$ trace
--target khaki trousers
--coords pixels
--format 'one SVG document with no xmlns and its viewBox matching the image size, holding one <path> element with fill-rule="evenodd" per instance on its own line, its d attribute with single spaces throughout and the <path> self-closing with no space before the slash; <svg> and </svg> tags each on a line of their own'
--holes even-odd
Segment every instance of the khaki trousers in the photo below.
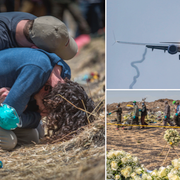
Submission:
<svg viewBox="0 0 180 180">
<path fill-rule="evenodd" d="M 38 127 L 34 129 L 25 129 L 17 128 L 14 130 L 6 130 L 0 127 L 0 148 L 4 149 L 5 150 L 11 150 L 16 147 L 16 145 L 32 144 L 33 142 L 35 143 L 39 143 L 39 139 L 43 137 L 44 135 L 44 131 L 43 127 L 41 123 L 39 123 Z"/>
<path fill-rule="evenodd" d="M 135 119 L 132 119 L 131 124 L 133 125 L 139 125 L 139 121 L 139 117 L 135 117 Z M 128 130 L 131 130 L 132 128 L 132 126 L 129 126 Z M 138 126 L 137 129 L 140 129 L 140 127 Z"/>
</svg>

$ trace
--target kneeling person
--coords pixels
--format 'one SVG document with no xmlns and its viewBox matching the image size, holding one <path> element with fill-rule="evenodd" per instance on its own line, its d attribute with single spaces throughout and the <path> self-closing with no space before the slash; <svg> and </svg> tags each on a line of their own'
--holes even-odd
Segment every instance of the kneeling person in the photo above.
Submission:
<svg viewBox="0 0 180 180">
<path fill-rule="evenodd" d="M 94 107 L 92 100 L 88 98 L 87 94 L 84 91 L 79 85 L 69 80 L 71 76 L 70 68 L 63 60 L 53 53 L 49 53 L 39 49 L 21 48 L 9 49 L 0 51 L 0 88 L 7 87 L 10 89 L 3 103 L 4 104 L 14 108 L 21 122 L 18 127 L 12 130 L 6 130 L 6 127 L 0 128 L 0 146 L 2 149 L 11 150 L 18 144 L 25 144 L 34 142 L 38 144 L 40 136 L 43 136 L 43 129 L 40 123 L 41 118 L 48 115 L 48 117 L 52 116 L 52 109 L 56 109 L 60 108 L 56 113 L 56 122 L 62 133 L 66 133 L 88 123 L 85 112 L 75 109 L 70 110 L 68 103 L 63 101 L 58 95 L 59 94 L 78 106 L 81 106 L 84 110 L 81 99 L 84 101 L 87 111 L 92 111 Z M 53 93 L 54 100 L 46 95 Z"/>
</svg>

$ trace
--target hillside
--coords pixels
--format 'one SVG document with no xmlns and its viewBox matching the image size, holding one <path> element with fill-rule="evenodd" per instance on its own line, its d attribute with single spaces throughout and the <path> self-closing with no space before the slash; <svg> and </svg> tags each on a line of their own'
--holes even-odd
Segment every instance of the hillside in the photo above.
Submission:
<svg viewBox="0 0 180 180">
<path fill-rule="evenodd" d="M 162 111 L 163 113 L 164 109 L 164 102 L 167 101 L 168 101 L 169 106 L 170 104 L 170 109 L 172 113 L 173 111 L 174 105 L 172 105 L 172 102 L 175 100 L 169 99 L 159 99 L 157 100 L 153 101 L 155 102 L 145 102 L 146 106 L 148 110 L 148 111 L 153 112 Z M 128 104 L 131 105 L 133 104 L 133 101 L 128 101 L 130 102 L 124 102 L 120 103 L 123 110 L 125 112 L 127 111 L 128 112 L 132 110 L 132 108 L 128 108 L 127 106 Z M 107 107 L 107 111 L 110 112 L 115 109 L 118 103 L 111 103 L 113 104 L 108 104 Z M 142 107 L 142 103 L 141 102 L 137 102 L 138 107 L 140 108 Z M 176 100 L 179 101 L 180 103 L 180 100 Z"/>
</svg>

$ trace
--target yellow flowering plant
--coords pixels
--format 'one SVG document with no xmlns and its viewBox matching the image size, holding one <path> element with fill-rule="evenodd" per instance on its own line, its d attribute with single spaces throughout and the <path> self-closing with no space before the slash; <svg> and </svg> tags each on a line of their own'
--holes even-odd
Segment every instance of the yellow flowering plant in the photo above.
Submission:
<svg viewBox="0 0 180 180">
<path fill-rule="evenodd" d="M 164 138 L 167 142 L 169 145 L 173 146 L 177 146 L 180 140 L 180 136 L 178 132 L 176 132 L 178 131 L 173 129 L 169 129 L 165 131 Z"/>
</svg>

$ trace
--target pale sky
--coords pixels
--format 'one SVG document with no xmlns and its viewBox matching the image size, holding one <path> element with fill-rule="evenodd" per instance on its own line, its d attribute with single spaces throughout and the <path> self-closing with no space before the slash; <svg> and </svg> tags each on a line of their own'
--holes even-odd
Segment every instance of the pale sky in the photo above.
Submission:
<svg viewBox="0 0 180 180">
<path fill-rule="evenodd" d="M 177 90 L 108 90 L 107 93 L 106 100 L 107 104 L 132 101 L 141 101 L 143 97 L 144 99 L 145 97 L 147 98 L 146 100 L 147 102 L 156 101 L 154 100 L 169 98 L 167 99 L 179 100 L 180 98 L 180 89 L 179 91 Z"/>
<path fill-rule="evenodd" d="M 180 41 L 180 1 L 178 0 L 139 0 L 107 0 L 107 28 L 107 39 L 106 43 L 107 61 L 106 67 L 107 73 L 106 80 L 108 89 L 129 89 L 130 84 L 133 82 L 133 78 L 136 74 L 136 70 L 131 66 L 131 62 L 141 60 L 146 46 L 140 46 L 121 44 L 115 43 L 117 44 L 111 45 L 114 43 L 113 30 L 117 40 L 134 42 L 149 43 L 157 43 L 167 41 Z M 133 89 L 180 89 L 180 83 L 178 82 L 180 69 L 179 53 L 172 55 L 167 52 L 165 54 L 163 50 L 154 50 L 148 49 L 146 56 L 145 61 L 140 64 L 136 64 L 138 67 L 140 72 L 140 76 L 137 80 L 137 82 L 133 87 Z"/>
</svg>

